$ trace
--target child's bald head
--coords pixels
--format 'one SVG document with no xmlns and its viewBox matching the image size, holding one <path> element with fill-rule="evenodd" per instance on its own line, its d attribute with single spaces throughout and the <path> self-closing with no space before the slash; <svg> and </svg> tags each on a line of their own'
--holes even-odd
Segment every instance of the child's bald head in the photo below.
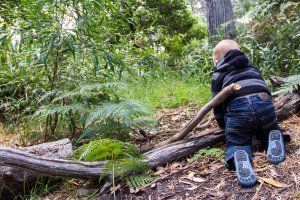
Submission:
<svg viewBox="0 0 300 200">
<path fill-rule="evenodd" d="M 240 50 L 240 48 L 238 44 L 234 41 L 229 39 L 225 39 L 227 40 L 223 40 L 218 43 L 213 50 L 213 60 L 216 65 L 230 50 L 231 50 L 235 49 Z"/>
</svg>

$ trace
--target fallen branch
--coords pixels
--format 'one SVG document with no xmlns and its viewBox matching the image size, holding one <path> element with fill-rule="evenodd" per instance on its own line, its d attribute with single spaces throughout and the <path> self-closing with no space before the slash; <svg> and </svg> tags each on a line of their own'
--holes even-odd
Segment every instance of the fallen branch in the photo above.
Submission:
<svg viewBox="0 0 300 200">
<path fill-rule="evenodd" d="M 25 188 L 23 188 L 26 184 L 26 188 L 29 188 L 35 184 L 37 180 L 40 175 L 34 172 L 29 172 L 33 170 L 26 171 L 23 169 L 21 169 L 24 163 L 20 162 L 17 164 L 10 167 L 5 166 L 0 158 L 0 199 L 8 199 L 9 197 L 17 195 L 24 192 Z M 64 139 L 58 141 L 46 143 L 41 144 L 23 148 L 15 151 L 21 152 L 27 154 L 38 156 L 46 156 L 52 158 L 66 158 L 72 155 L 73 153 L 71 141 L 68 139 Z M 15 159 L 15 157 L 10 157 L 6 154 L 8 157 L 8 159 Z M 24 161 L 27 161 L 24 156 Z M 52 169 L 47 169 L 50 170 Z"/>
<path fill-rule="evenodd" d="M 287 95 L 280 99 L 274 104 L 276 113 L 278 120 L 282 120 L 286 119 L 294 114 L 297 114 L 300 110 L 300 91 L 297 91 Z"/>
<path fill-rule="evenodd" d="M 0 147 L 0 164 L 7 166 L 17 167 L 27 171 L 33 172 L 41 175 L 58 177 L 65 178 L 97 179 L 103 174 L 106 161 L 98 162 L 83 162 L 68 160 L 49 158 L 35 155 L 19 150 L 6 147 Z M 145 162 L 150 168 L 154 168 L 166 164 L 166 163 L 189 155 L 202 148 L 207 147 L 223 140 L 224 138 L 223 130 L 218 130 L 211 134 L 207 134 L 185 140 L 179 141 L 148 152 L 144 154 L 147 158 Z"/>
<path fill-rule="evenodd" d="M 146 152 L 154 148 L 158 148 L 164 146 L 164 145 L 172 143 L 176 141 L 181 140 L 186 137 L 188 133 L 192 131 L 204 117 L 208 112 L 216 106 L 225 101 L 227 97 L 228 97 L 236 91 L 240 89 L 240 85 L 236 84 L 232 84 L 222 89 L 222 91 L 217 94 L 213 99 L 200 109 L 196 116 L 193 117 L 185 127 L 181 129 L 178 133 L 174 135 L 170 138 L 159 143 L 155 145 L 146 146 L 141 149 L 142 152 Z"/>
</svg>

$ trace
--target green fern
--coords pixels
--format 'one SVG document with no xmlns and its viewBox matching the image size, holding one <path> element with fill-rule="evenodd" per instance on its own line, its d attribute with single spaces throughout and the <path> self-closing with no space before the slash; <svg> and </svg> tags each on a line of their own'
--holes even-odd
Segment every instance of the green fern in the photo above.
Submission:
<svg viewBox="0 0 300 200">
<path fill-rule="evenodd" d="M 107 160 L 102 176 L 99 178 L 102 178 L 107 175 L 111 175 L 110 176 L 113 181 L 115 176 L 118 175 L 122 178 L 126 175 L 132 173 L 139 173 L 148 170 L 147 165 L 142 161 L 146 157 L 139 153 L 138 149 L 134 145 L 116 140 L 106 139 L 100 140 L 94 140 L 89 143 L 84 145 L 74 152 L 73 157 L 79 160 L 90 161 L 94 161 Z"/>
<path fill-rule="evenodd" d="M 137 158 L 142 159 L 143 157 L 139 152 L 136 146 L 135 146 L 131 144 L 116 140 L 106 139 L 102 139 L 100 140 L 94 140 L 84 145 L 77 150 L 75 152 L 75 158 L 86 161 L 112 160 L 115 159 L 133 158 Z"/>
<path fill-rule="evenodd" d="M 282 85 L 279 91 L 280 94 L 283 95 L 290 93 L 291 93 L 296 90 L 299 90 L 300 88 L 300 75 L 294 75 L 292 76 L 291 76 L 287 78 L 286 77 L 286 82 Z"/>
<path fill-rule="evenodd" d="M 91 124 L 96 121 L 100 122 L 105 120 L 109 118 L 113 118 L 129 126 L 132 125 L 132 119 L 145 115 L 153 114 L 151 110 L 150 110 L 144 105 L 138 101 L 134 100 L 122 100 L 124 101 L 109 102 L 102 105 L 94 109 L 95 111 L 91 113 L 88 117 L 86 121 L 87 126 Z"/>
<path fill-rule="evenodd" d="M 55 102 L 56 102 L 61 100 L 67 97 L 73 97 L 90 98 L 97 97 L 101 94 L 105 94 L 107 93 L 112 94 L 117 90 L 127 90 L 127 85 L 123 83 L 119 82 L 111 82 L 109 83 L 87 84 L 82 85 L 82 86 L 75 89 L 71 91 L 67 92 L 61 94 L 52 101 Z"/>
<path fill-rule="evenodd" d="M 127 184 L 129 187 L 138 188 L 146 185 L 152 182 L 157 178 L 153 176 L 139 175 L 133 175 L 131 176 L 130 176 L 126 179 L 127 183 Z"/>
<path fill-rule="evenodd" d="M 202 149 L 195 153 L 190 160 L 190 162 L 196 161 L 197 160 L 201 160 L 201 159 L 209 157 L 214 158 L 221 160 L 223 159 L 224 155 L 224 150 L 217 148 L 212 148 L 208 149 Z"/>
<path fill-rule="evenodd" d="M 66 105 L 52 104 L 48 104 L 50 105 L 40 107 L 35 113 L 34 112 L 33 118 L 42 117 L 47 117 L 48 115 L 52 115 L 56 113 L 63 114 L 61 115 L 67 114 L 71 109 L 73 112 L 77 112 L 81 114 L 87 113 L 90 110 L 83 104 L 76 104 Z"/>
</svg>

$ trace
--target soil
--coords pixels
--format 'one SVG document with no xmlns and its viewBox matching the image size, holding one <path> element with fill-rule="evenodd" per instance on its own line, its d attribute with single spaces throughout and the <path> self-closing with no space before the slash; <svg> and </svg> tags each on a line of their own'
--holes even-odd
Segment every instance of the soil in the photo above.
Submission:
<svg viewBox="0 0 300 200">
<path fill-rule="evenodd" d="M 269 164 L 266 159 L 266 153 L 255 149 L 253 162 L 258 181 L 252 188 L 244 188 L 239 185 L 236 178 L 235 172 L 227 169 L 222 159 L 208 156 L 202 159 L 192 162 L 187 158 L 181 159 L 157 168 L 154 172 L 157 177 L 155 181 L 141 188 L 128 188 L 125 184 L 121 184 L 117 192 L 117 199 L 145 199 L 149 200 L 178 199 L 244 199 L 250 199 L 254 200 L 259 199 L 300 199 L 300 116 L 293 116 L 286 120 L 280 123 L 280 125 L 284 132 L 291 135 L 292 141 L 286 144 L 286 160 L 278 165 Z M 190 105 L 173 109 L 164 109 L 158 110 L 156 116 L 160 120 L 156 130 L 150 131 L 145 131 L 149 139 L 133 135 L 139 145 L 151 143 L 156 143 L 169 137 L 188 122 L 198 109 L 194 105 Z M 66 181 L 68 186 L 67 190 L 65 184 L 56 189 L 49 194 L 38 198 L 41 199 L 54 199 L 58 200 L 63 199 L 114 199 L 111 193 L 105 193 L 95 196 L 88 194 L 79 194 L 79 188 L 89 188 L 85 182 L 73 179 Z M 21 144 L 14 134 L 0 134 L 0 139 L 1 145 L 17 147 Z M 197 129 L 190 134 L 196 134 L 204 130 L 202 129 Z M 220 144 L 213 147 L 224 149 L 224 144 Z M 209 128 L 216 127 L 216 123 L 212 123 Z"/>
</svg>

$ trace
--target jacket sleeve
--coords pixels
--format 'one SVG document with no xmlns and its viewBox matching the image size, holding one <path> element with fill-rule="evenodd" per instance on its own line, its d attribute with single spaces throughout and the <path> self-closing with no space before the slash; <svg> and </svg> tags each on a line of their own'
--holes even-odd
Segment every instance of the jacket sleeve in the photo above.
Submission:
<svg viewBox="0 0 300 200">
<path fill-rule="evenodd" d="M 213 73 L 211 85 L 212 98 L 216 96 L 222 89 L 223 81 L 221 78 L 221 74 L 217 73 Z M 224 129 L 225 127 L 224 115 L 225 115 L 224 107 L 223 103 L 222 103 L 217 106 L 213 108 L 213 112 L 216 120 L 219 126 L 219 127 Z"/>
</svg>

